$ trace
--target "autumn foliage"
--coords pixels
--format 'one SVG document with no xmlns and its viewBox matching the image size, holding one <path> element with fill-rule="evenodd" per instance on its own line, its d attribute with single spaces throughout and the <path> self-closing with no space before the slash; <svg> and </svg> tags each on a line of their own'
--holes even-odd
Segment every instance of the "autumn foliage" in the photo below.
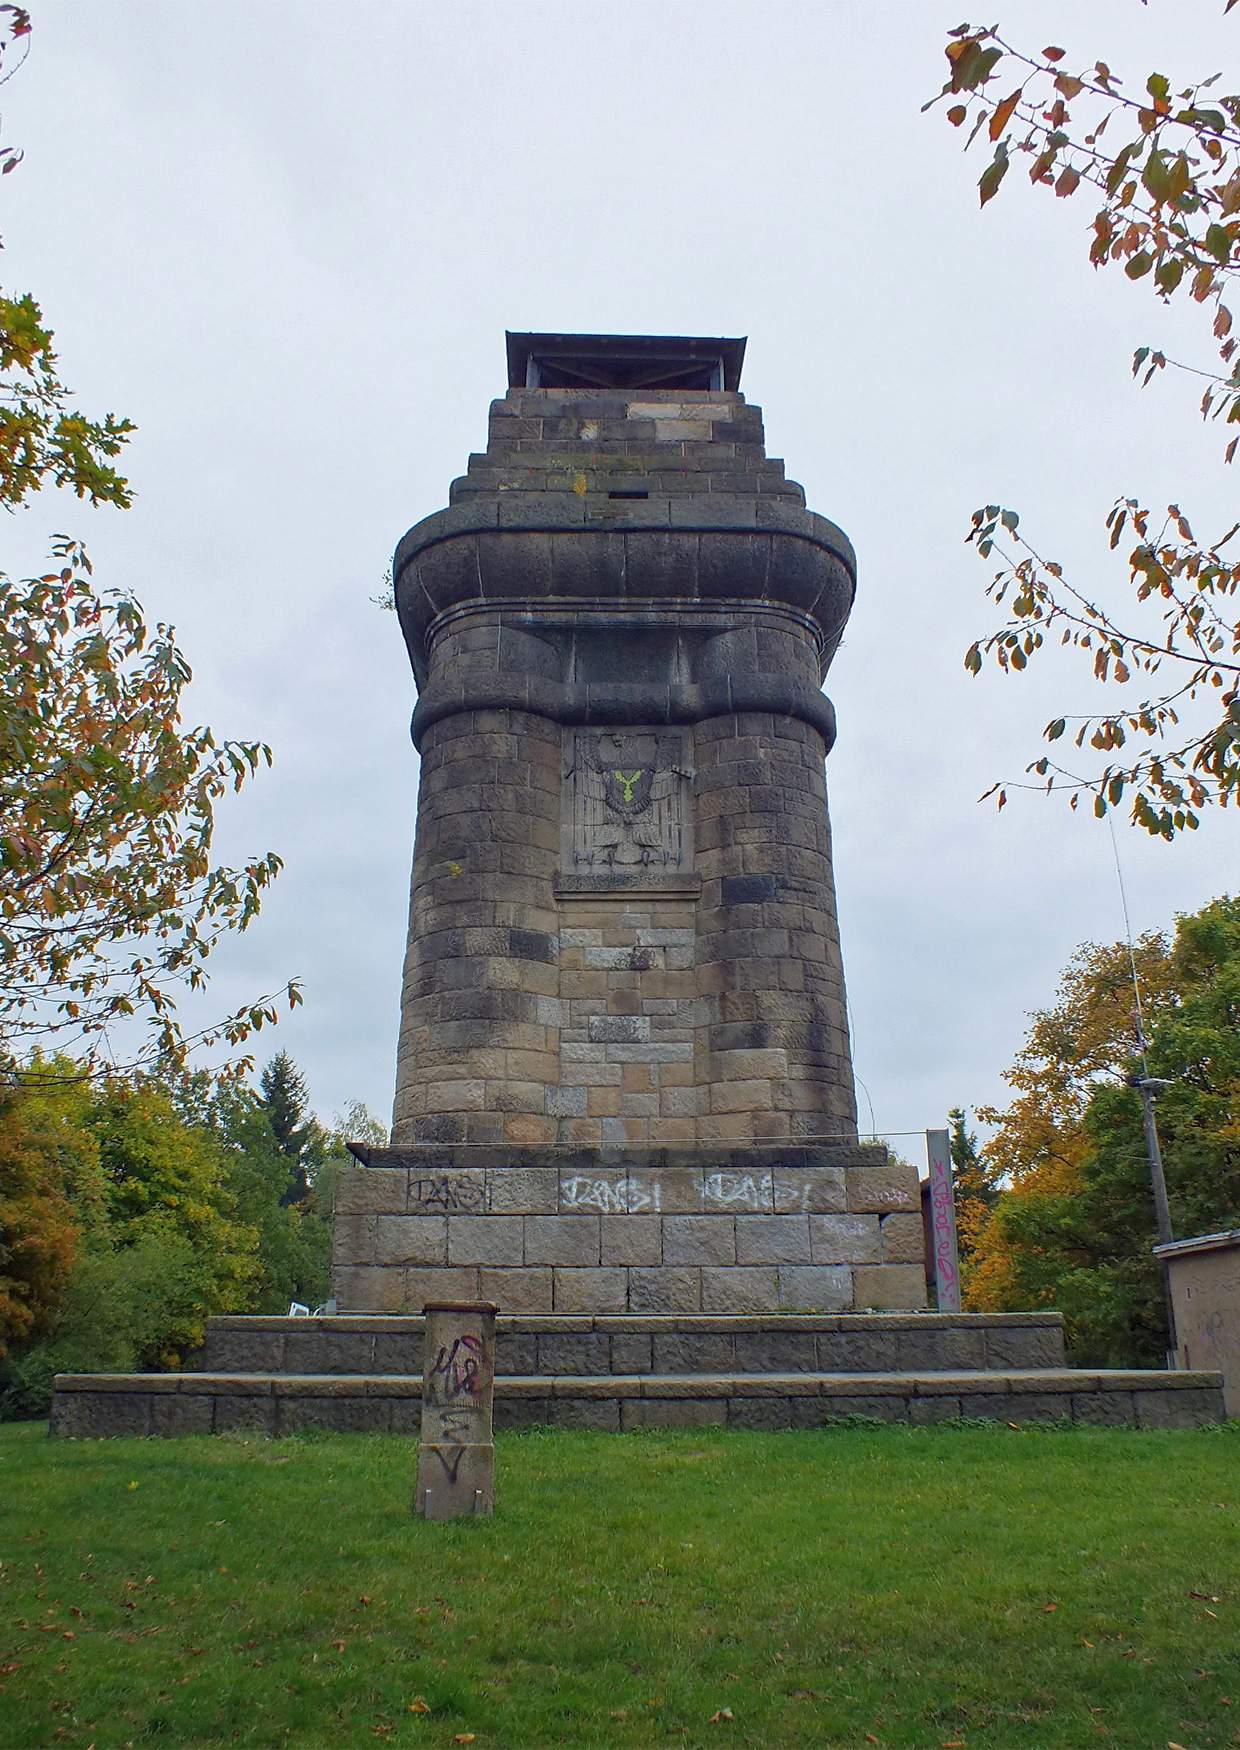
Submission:
<svg viewBox="0 0 1240 1750">
<path fill-rule="evenodd" d="M 967 538 L 982 559 L 1002 558 L 987 594 L 1005 608 L 1006 622 L 970 646 L 964 664 L 975 675 L 988 659 L 1006 673 L 1019 673 L 1053 641 L 1077 653 L 1094 680 L 1124 689 L 1119 703 L 1102 711 L 1055 717 L 1042 734 L 1056 748 L 1028 764 L 1025 781 L 992 786 L 1002 808 L 1012 787 L 1060 791 L 1074 808 L 1085 794 L 1100 817 L 1126 800 L 1134 823 L 1165 840 L 1198 826 L 1203 809 L 1236 801 L 1240 783 L 1240 561 L 1228 550 L 1240 523 L 1202 543 L 1176 501 L 1159 514 L 1127 495 L 1116 501 L 1105 519 L 1111 550 L 1127 547 L 1129 600 L 1117 606 L 1093 585 L 1076 583 L 1021 532 L 1017 512 L 993 503 L 975 511 Z M 949 75 L 941 93 L 949 123 L 994 149 L 977 185 L 983 207 L 995 197 L 1015 162 L 1025 161 L 1031 183 L 1061 199 L 1088 194 L 1096 203 L 1088 259 L 1097 270 L 1118 264 L 1130 280 L 1149 284 L 1163 303 L 1187 296 L 1207 313 L 1219 363 L 1211 368 L 1173 361 L 1148 345 L 1135 349 L 1132 369 L 1146 384 L 1170 363 L 1206 379 L 1202 416 L 1240 424 L 1240 367 L 1228 298 L 1240 266 L 1240 94 L 1217 93 L 1217 75 L 1176 88 L 1165 73 L 1152 71 L 1135 92 L 1106 60 L 1075 62 L 1056 44 L 1035 52 L 1014 44 L 993 27 L 964 24 L 947 39 Z M 1232 436 L 1224 452 L 1230 462 L 1240 437 Z"/>
<path fill-rule="evenodd" d="M 1004 1189 L 974 1239 L 964 1273 L 966 1302 L 975 1311 L 1056 1307 L 1064 1312 L 1075 1351 L 1082 1361 L 1122 1364 L 1158 1362 L 1166 1345 L 1160 1273 L 1150 1250 L 1157 1238 L 1139 1098 L 1127 1078 L 1144 1070 L 1171 1083 L 1158 1101 L 1158 1119 L 1177 1238 L 1240 1225 L 1240 900 L 1223 898 L 1177 921 L 1173 938 L 1150 933 L 1135 943 L 1131 962 L 1127 943 L 1080 948 L 1066 969 L 1053 1006 L 1034 1015 L 1024 1046 L 1005 1078 L 1014 1095 L 1007 1108 L 978 1112 L 995 1130 L 981 1152 L 989 1173 Z M 1141 1053 L 1133 987 L 1134 961 L 1149 1049 Z"/>
</svg>

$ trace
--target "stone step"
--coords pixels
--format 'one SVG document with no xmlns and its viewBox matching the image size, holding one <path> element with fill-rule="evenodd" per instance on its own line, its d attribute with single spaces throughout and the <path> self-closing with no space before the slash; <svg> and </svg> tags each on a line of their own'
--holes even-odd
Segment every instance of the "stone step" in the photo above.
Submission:
<svg viewBox="0 0 1240 1750">
<path fill-rule="evenodd" d="M 1063 1320 L 1058 1313 L 1036 1314 L 639 1315 L 511 1315 L 497 1319 L 496 1371 L 498 1376 L 661 1375 L 688 1373 L 889 1372 L 1063 1367 Z M 422 1317 L 340 1315 L 320 1318 L 233 1317 L 209 1319 L 205 1345 L 194 1367 L 212 1371 L 367 1375 L 422 1374 Z"/>
<path fill-rule="evenodd" d="M 925 1423 L 965 1417 L 1012 1423 L 1066 1419 L 1083 1424 L 1182 1429 L 1220 1421 L 1224 1417 L 1221 1374 L 1199 1371 L 1096 1371 L 1053 1368 L 982 1371 L 729 1373 L 517 1376 L 496 1379 L 495 1422 L 497 1429 L 546 1425 L 621 1431 L 645 1427 L 724 1425 L 760 1429 L 811 1428 L 854 1415 L 896 1422 Z M 239 1428 L 278 1436 L 314 1426 L 340 1431 L 417 1433 L 422 1380 L 409 1374 L 359 1375 L 198 1372 L 175 1375 L 61 1375 L 56 1380 L 50 1432 L 61 1437 L 206 1434 Z"/>
</svg>

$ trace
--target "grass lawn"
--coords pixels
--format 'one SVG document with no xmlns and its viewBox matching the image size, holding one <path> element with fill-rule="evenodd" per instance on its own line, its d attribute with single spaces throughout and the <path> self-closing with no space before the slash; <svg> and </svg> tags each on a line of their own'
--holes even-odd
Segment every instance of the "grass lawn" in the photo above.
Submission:
<svg viewBox="0 0 1240 1750">
<path fill-rule="evenodd" d="M 1240 1745 L 1240 1423 L 1210 1432 L 866 1426 L 777 1435 L 709 1430 L 620 1436 L 565 1432 L 500 1436 L 496 1517 L 433 1527 L 410 1517 L 414 1449 L 408 1440 L 377 1435 L 49 1443 L 42 1425 L 0 1428 L 0 1745 L 238 1745 L 543 1745 L 1140 1746 Z"/>
</svg>

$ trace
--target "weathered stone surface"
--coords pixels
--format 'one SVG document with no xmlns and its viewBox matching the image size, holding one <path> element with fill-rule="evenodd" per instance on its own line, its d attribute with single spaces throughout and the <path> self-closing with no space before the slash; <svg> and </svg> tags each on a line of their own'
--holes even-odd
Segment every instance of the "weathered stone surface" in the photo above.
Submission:
<svg viewBox="0 0 1240 1750">
<path fill-rule="evenodd" d="M 550 1216 L 524 1216 L 524 1255 L 526 1264 L 599 1266 L 601 1254 L 600 1219 L 599 1214 L 565 1214 Z"/>
<path fill-rule="evenodd" d="M 636 1313 L 698 1312 L 701 1304 L 701 1270 L 691 1267 L 663 1267 L 659 1268 L 632 1268 L 629 1273 L 629 1308 Z"/>
<path fill-rule="evenodd" d="M 853 1272 L 853 1305 L 858 1308 L 866 1307 L 900 1309 L 911 1309 L 926 1306 L 928 1297 L 924 1268 L 916 1265 L 858 1265 Z"/>
<path fill-rule="evenodd" d="M 489 1169 L 486 1176 L 488 1207 L 493 1214 L 555 1214 L 558 1209 L 559 1174 L 554 1167 L 523 1168 Z"/>
<path fill-rule="evenodd" d="M 604 1215 L 601 1219 L 601 1261 L 604 1266 L 635 1265 L 643 1266 L 657 1265 L 663 1262 L 662 1252 L 664 1224 L 658 1217 L 639 1215 Z"/>
<path fill-rule="evenodd" d="M 349 1215 L 371 1213 L 404 1213 L 407 1207 L 408 1179 L 406 1174 L 395 1170 L 378 1168 L 365 1170 L 353 1169 L 342 1171 L 337 1182 L 334 1208 L 338 1215 Z"/>
<path fill-rule="evenodd" d="M 701 1278 L 702 1311 L 707 1313 L 742 1314 L 763 1311 L 779 1304 L 778 1274 L 774 1266 L 740 1267 L 703 1268 Z"/>
<path fill-rule="evenodd" d="M 373 1218 L 375 1223 L 374 1260 L 380 1266 L 411 1264 L 420 1265 L 444 1265 L 448 1260 L 448 1225 L 446 1216 L 418 1216 L 380 1215 Z"/>
<path fill-rule="evenodd" d="M 881 1258 L 883 1262 L 916 1264 L 924 1266 L 925 1250 L 924 1229 L 921 1214 L 891 1214 L 881 1218 Z"/>
<path fill-rule="evenodd" d="M 627 1270 L 623 1268 L 587 1268 L 557 1267 L 554 1272 L 554 1311 L 570 1313 L 585 1312 L 616 1313 L 625 1312 L 627 1305 Z"/>
<path fill-rule="evenodd" d="M 731 1215 L 670 1215 L 663 1218 L 663 1259 L 667 1265 L 728 1265 L 737 1262 L 735 1223 Z"/>
<path fill-rule="evenodd" d="M 523 1262 L 523 1219 L 536 1219 L 517 1216 L 482 1215 L 477 1216 L 455 1215 L 448 1218 L 448 1259 L 452 1265 L 518 1266 Z"/>
<path fill-rule="evenodd" d="M 788 1167 L 776 1167 L 773 1174 L 774 1208 L 777 1213 L 794 1213 L 803 1212 L 813 1214 L 843 1212 L 847 1206 L 844 1169 L 840 1168 L 819 1169 Z"/>
<path fill-rule="evenodd" d="M 781 1265 L 778 1274 L 779 1304 L 786 1309 L 825 1311 L 840 1310 L 852 1304 L 854 1299 L 853 1274 L 847 1266 L 793 1266 Z"/>
<path fill-rule="evenodd" d="M 510 1268 L 506 1267 L 491 1268 L 484 1266 L 479 1271 L 478 1293 L 480 1298 L 495 1303 L 501 1314 L 550 1313 L 553 1309 L 553 1281 L 551 1268 L 545 1267 Z"/>
<path fill-rule="evenodd" d="M 881 1262 L 882 1254 L 879 1217 L 871 1214 L 821 1214 L 808 1216 L 812 1260 L 819 1264 L 865 1264 Z"/>
<path fill-rule="evenodd" d="M 847 1175 L 848 1208 L 851 1212 L 888 1214 L 901 1211 L 920 1213 L 920 1194 L 916 1169 L 905 1163 L 889 1162 L 880 1166 L 852 1168 Z"/>
<path fill-rule="evenodd" d="M 739 1264 L 746 1265 L 769 1263 L 810 1263 L 809 1218 L 804 1215 L 746 1215 L 736 1220 L 736 1259 Z"/>
</svg>

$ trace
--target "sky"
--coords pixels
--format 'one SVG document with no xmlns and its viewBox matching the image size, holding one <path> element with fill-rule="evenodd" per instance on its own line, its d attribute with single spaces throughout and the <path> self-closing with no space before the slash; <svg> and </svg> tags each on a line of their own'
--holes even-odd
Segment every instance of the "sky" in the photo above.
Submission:
<svg viewBox="0 0 1240 1750">
<path fill-rule="evenodd" d="M 1019 169 L 983 213 L 975 185 L 986 160 L 923 103 L 942 86 L 944 33 L 961 21 L 959 0 L 720 0 L 596 7 L 545 0 L 515 6 L 387 0 L 176 6 L 153 0 L 36 4 L 31 56 L 3 90 L 3 138 L 26 153 L 0 190 L 7 284 L 41 299 L 79 406 L 136 420 L 126 460 L 137 503 L 124 514 L 46 492 L 8 524 L 7 570 L 40 570 L 53 531 L 85 538 L 100 582 L 135 590 L 153 619 L 172 621 L 195 670 L 189 713 L 224 734 L 270 742 L 275 766 L 220 809 L 217 849 L 228 860 L 275 848 L 287 864 L 257 923 L 216 955 L 212 1013 L 301 978 L 306 1004 L 255 1047 L 292 1052 L 325 1118 L 355 1099 L 389 1117 L 418 769 L 407 728 L 415 694 L 395 616 L 376 605 L 392 549 L 405 528 L 443 505 L 505 384 L 504 329 L 748 335 L 742 390 L 765 411 L 768 450 L 852 538 L 860 556 L 857 606 L 827 683 L 841 726 L 828 766 L 839 904 L 863 1121 L 910 1153 L 952 1106 L 1002 1101 L 1002 1074 L 1078 943 L 1118 939 L 1124 923 L 1108 827 L 1037 795 L 1015 795 L 1001 815 L 978 796 L 1037 757 L 1046 720 L 1103 703 L 1084 671 L 1053 653 L 1018 678 L 966 675 L 963 650 L 995 623 L 985 566 L 962 541 L 977 504 L 1015 505 L 1029 534 L 1090 590 L 1122 602 L 1127 569 L 1107 551 L 1103 519 L 1117 495 L 1180 503 L 1201 535 L 1231 524 L 1237 486 L 1184 378 L 1136 390 L 1128 364 L 1141 343 L 1208 366 L 1212 343 L 1196 309 L 1163 311 L 1144 288 L 1086 264 L 1092 206 L 1034 191 Z M 1007 0 L 1000 12 L 1010 39 L 1108 62 L 1137 85 L 1155 67 L 1179 82 L 1235 66 L 1240 13 L 1224 21 L 1221 1 Z M 1119 821 L 1117 837 L 1134 931 L 1161 928 L 1237 883 L 1240 817 L 1232 810 L 1170 847 Z"/>
</svg>

